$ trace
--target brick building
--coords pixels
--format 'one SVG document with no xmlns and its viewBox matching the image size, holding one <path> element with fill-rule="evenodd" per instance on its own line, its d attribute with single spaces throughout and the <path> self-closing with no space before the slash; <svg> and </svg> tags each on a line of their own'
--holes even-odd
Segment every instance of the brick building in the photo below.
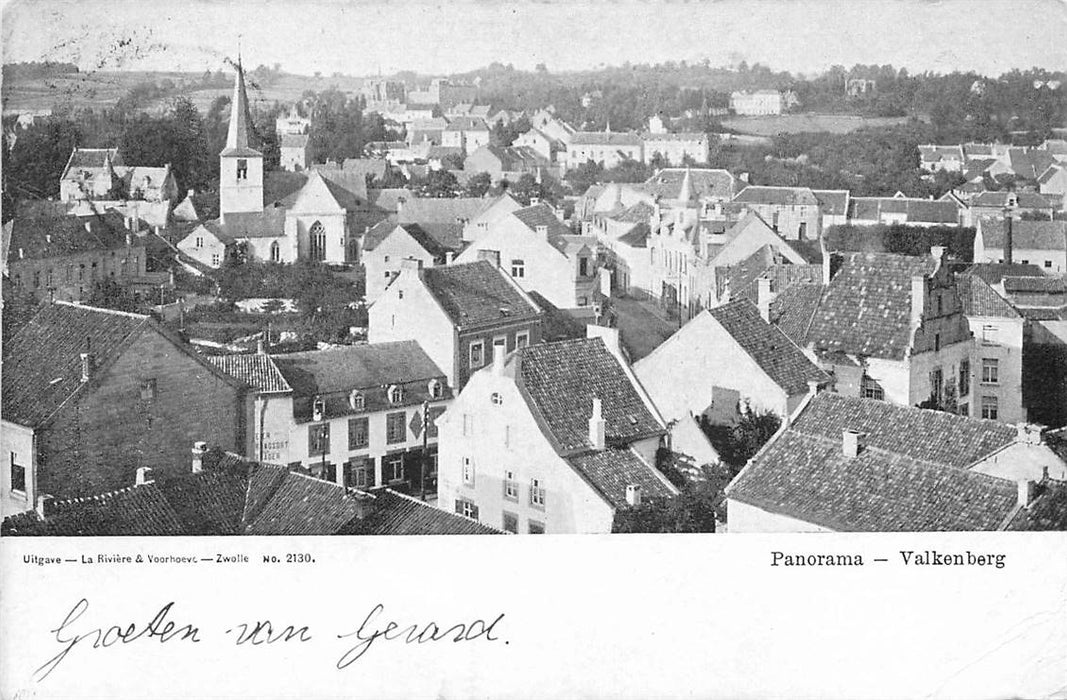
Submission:
<svg viewBox="0 0 1067 700">
<path fill-rule="evenodd" d="M 147 316 L 56 302 L 45 307 L 4 345 L 3 365 L 1 453 L 5 461 L 0 486 L 4 514 L 33 508 L 38 496 L 47 494 L 59 498 L 78 498 L 133 485 L 138 467 L 150 467 L 161 473 L 184 467 L 191 435 L 232 450 L 244 446 L 243 386 L 214 368 Z"/>
</svg>

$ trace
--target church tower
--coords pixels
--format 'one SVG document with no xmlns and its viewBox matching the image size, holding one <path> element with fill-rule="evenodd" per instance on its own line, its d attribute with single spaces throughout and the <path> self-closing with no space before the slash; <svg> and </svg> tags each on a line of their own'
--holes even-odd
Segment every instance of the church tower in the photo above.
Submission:
<svg viewBox="0 0 1067 700">
<path fill-rule="evenodd" d="M 224 220 L 227 213 L 261 212 L 263 208 L 263 155 L 249 146 L 248 131 L 249 109 L 242 66 L 239 57 L 232 101 L 226 147 L 220 152 L 220 213 Z"/>
</svg>

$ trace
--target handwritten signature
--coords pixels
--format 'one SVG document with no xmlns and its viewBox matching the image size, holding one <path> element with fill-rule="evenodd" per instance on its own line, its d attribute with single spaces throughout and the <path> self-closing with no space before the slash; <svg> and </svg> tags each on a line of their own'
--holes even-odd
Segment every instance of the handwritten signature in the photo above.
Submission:
<svg viewBox="0 0 1067 700">
<path fill-rule="evenodd" d="M 199 626 L 191 623 L 181 624 L 171 619 L 176 602 L 165 603 L 145 624 L 128 623 L 99 626 L 84 632 L 77 631 L 78 624 L 89 608 L 89 601 L 83 597 L 69 611 L 58 626 L 49 631 L 61 649 L 35 670 L 33 677 L 39 682 L 50 676 L 75 649 L 100 649 L 143 640 L 164 644 L 172 642 L 202 643 L 208 634 Z M 377 603 L 354 631 L 336 635 L 337 639 L 356 639 L 355 643 L 344 651 L 335 664 L 338 670 L 346 669 L 366 654 L 376 642 L 402 640 L 404 644 L 424 644 L 436 642 L 468 643 L 480 640 L 491 642 L 501 641 L 497 628 L 505 616 L 502 612 L 489 622 L 480 618 L 451 624 L 439 624 L 434 620 L 406 625 L 384 618 L 385 604 Z M 224 634 L 231 635 L 235 646 L 255 647 L 280 643 L 307 643 L 314 639 L 310 626 L 278 625 L 269 620 L 259 620 L 252 622 L 241 622 L 225 630 Z"/>
</svg>

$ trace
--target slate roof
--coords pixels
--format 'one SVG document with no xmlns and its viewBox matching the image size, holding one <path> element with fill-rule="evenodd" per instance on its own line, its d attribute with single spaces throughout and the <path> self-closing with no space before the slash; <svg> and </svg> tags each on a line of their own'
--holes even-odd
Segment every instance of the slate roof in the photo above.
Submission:
<svg viewBox="0 0 1067 700">
<path fill-rule="evenodd" d="M 1008 153 L 1011 170 L 1018 176 L 1027 179 L 1035 179 L 1056 160 L 1046 150 L 1022 148 L 1009 148 Z"/>
<path fill-rule="evenodd" d="M 1046 479 L 1036 485 L 1035 498 L 1027 508 L 1021 510 L 1006 529 L 1016 531 L 1023 530 L 1034 531 L 1067 530 L 1067 483 L 1057 481 L 1050 479 Z"/>
<path fill-rule="evenodd" d="M 1012 225 L 1013 250 L 1053 250 L 1062 251 L 1067 249 L 1067 221 L 1033 221 L 1015 220 Z M 1003 248 L 1006 230 L 1005 222 L 1000 219 L 983 218 L 978 221 L 985 248 Z"/>
<path fill-rule="evenodd" d="M 213 222 L 217 228 L 228 240 L 263 237 L 271 238 L 284 235 L 285 209 L 279 206 L 270 206 L 261 211 L 228 213 Z"/>
<path fill-rule="evenodd" d="M 453 224 L 462 220 L 469 221 L 497 201 L 493 198 L 474 198 L 468 197 L 446 198 L 424 198 L 416 197 L 407 200 L 401 206 L 398 212 L 398 220 L 402 223 L 418 223 L 422 225 L 430 223 L 444 223 Z"/>
<path fill-rule="evenodd" d="M 754 457 L 727 489 L 728 497 L 763 509 L 840 531 L 938 531 L 995 530 L 1003 527 L 1016 510 L 1017 484 L 965 468 L 1015 440 L 1016 428 L 999 423 L 823 392 L 814 397 L 789 428 Z M 842 434 L 846 429 L 867 433 L 865 445 L 856 458 L 847 458 L 842 451 Z"/>
<path fill-rule="evenodd" d="M 1002 279 L 1006 293 L 1036 293 L 1059 294 L 1067 293 L 1067 280 L 1061 276 L 1041 276 L 1006 276 Z"/>
<path fill-rule="evenodd" d="M 812 190 L 812 193 L 818 202 L 823 213 L 827 215 L 843 216 L 847 214 L 849 201 L 851 196 L 849 190 Z"/>
<path fill-rule="evenodd" d="M 254 463 L 233 454 L 214 449 L 204 456 L 204 471 L 164 477 L 147 484 L 87 498 L 54 503 L 54 513 L 43 521 L 34 510 L 4 519 L 3 535 L 147 536 L 152 535 L 327 535 L 336 534 L 379 535 L 496 534 L 500 531 L 384 488 L 359 492 L 277 466 Z"/>
<path fill-rule="evenodd" d="M 636 134 L 615 132 L 597 131 L 576 131 L 571 137 L 571 146 L 641 146 L 641 137 Z"/>
<path fill-rule="evenodd" d="M 481 131 L 486 132 L 490 130 L 483 119 L 469 116 L 457 116 L 449 120 L 445 129 L 447 131 Z"/>
<path fill-rule="evenodd" d="M 1041 194 L 1032 192 L 1019 192 L 1015 193 L 1004 191 L 987 191 L 979 194 L 970 200 L 970 206 L 975 207 L 991 207 L 1001 209 L 1008 206 L 1009 198 L 1015 196 L 1018 209 L 1054 209 L 1053 205 Z"/>
<path fill-rule="evenodd" d="M 630 449 L 622 448 L 609 448 L 604 450 L 587 452 L 568 457 L 566 461 L 614 507 L 618 509 L 627 508 L 626 491 L 628 485 L 640 485 L 642 499 L 651 498 L 669 498 L 675 495 L 674 491 L 670 488 L 652 466 L 648 464 Z"/>
<path fill-rule="evenodd" d="M 570 313 L 557 307 L 539 293 L 535 291 L 530 291 L 529 296 L 541 309 L 543 313 L 542 324 L 542 341 L 547 343 L 563 340 L 571 340 L 585 338 L 587 334 L 586 328 L 588 324 L 593 322 L 592 318 L 586 317 L 586 320 L 580 320 Z"/>
<path fill-rule="evenodd" d="M 279 393 L 288 392 L 292 390 L 282 374 L 270 356 L 262 353 L 253 354 L 236 354 L 209 356 L 205 358 L 213 366 L 258 392 L 265 393 Z"/>
<path fill-rule="evenodd" d="M 782 289 L 771 303 L 770 316 L 772 322 L 797 344 L 803 346 L 807 333 L 821 300 L 823 289 L 821 283 L 812 283 L 800 282 Z"/>
<path fill-rule="evenodd" d="M 644 182 L 640 188 L 651 195 L 669 199 L 677 198 L 688 171 L 691 186 L 698 198 L 707 198 L 728 199 L 734 196 L 736 180 L 733 175 L 726 170 L 720 169 L 696 168 L 664 168 Z"/>
<path fill-rule="evenodd" d="M 40 259 L 70 255 L 97 250 L 113 250 L 125 248 L 129 231 L 125 226 L 125 217 L 114 209 L 100 214 L 81 216 L 46 214 L 13 218 L 11 225 L 11 234 L 8 250 L 8 261 L 17 262 L 20 250 L 25 258 Z M 136 246 L 144 245 L 135 235 L 130 243 Z M 86 223 L 91 230 L 86 231 Z"/>
<path fill-rule="evenodd" d="M 647 248 L 647 240 L 651 233 L 650 225 L 646 222 L 636 224 L 630 231 L 616 239 L 621 243 L 634 248 Z"/>
<path fill-rule="evenodd" d="M 119 355 L 128 342 L 147 328 L 150 321 L 148 316 L 57 302 L 44 307 L 16 334 L 3 344 L 2 414 L 4 419 L 28 427 L 35 427 L 41 424 L 82 387 L 80 354 L 88 350 L 94 357 L 94 366 L 98 368 Z"/>
<path fill-rule="evenodd" d="M 504 318 L 521 319 L 532 318 L 540 313 L 539 309 L 519 290 L 501 270 L 484 259 L 469 263 L 420 269 L 420 275 L 429 290 L 441 305 L 453 323 L 461 328 L 499 321 Z"/>
<path fill-rule="evenodd" d="M 117 148 L 74 148 L 69 158 L 63 174 L 62 179 L 67 179 L 70 170 L 74 169 L 97 168 L 104 168 L 109 157 L 112 166 L 123 165 L 122 157 Z"/>
<path fill-rule="evenodd" d="M 808 381 L 815 381 L 822 384 L 830 382 L 830 377 L 810 361 L 796 345 L 778 328 L 764 321 L 755 305 L 747 300 L 738 300 L 707 311 L 771 379 L 789 395 L 804 394 L 808 389 Z"/>
<path fill-rule="evenodd" d="M 985 281 L 979 276 L 966 274 L 962 274 L 957 277 L 957 291 L 961 301 L 964 314 L 968 316 L 980 316 L 1018 319 L 1021 315 Z"/>
<path fill-rule="evenodd" d="M 600 338 L 593 338 L 542 344 L 523 348 L 512 355 L 518 374 L 517 379 L 528 404 L 543 423 L 548 434 L 561 453 L 587 450 L 590 446 L 588 439 L 588 421 L 592 414 L 592 398 L 602 399 L 602 412 L 606 422 L 607 445 L 623 446 L 639 439 L 665 433 L 664 428 L 646 405 L 619 362 Z"/>
<path fill-rule="evenodd" d="M 906 215 L 906 222 L 914 222 L 953 225 L 957 225 L 960 220 L 959 206 L 951 200 L 935 200 L 899 197 L 850 197 L 848 218 L 853 220 L 868 221 L 880 221 L 883 215 Z"/>
<path fill-rule="evenodd" d="M 912 276 L 928 276 L 934 272 L 935 262 L 931 257 L 913 257 L 883 253 L 844 253 L 841 267 L 824 290 L 811 317 L 811 323 L 803 337 L 790 337 L 803 348 L 812 342 L 817 349 L 885 359 L 903 359 L 910 341 L 911 281 Z"/>
</svg>

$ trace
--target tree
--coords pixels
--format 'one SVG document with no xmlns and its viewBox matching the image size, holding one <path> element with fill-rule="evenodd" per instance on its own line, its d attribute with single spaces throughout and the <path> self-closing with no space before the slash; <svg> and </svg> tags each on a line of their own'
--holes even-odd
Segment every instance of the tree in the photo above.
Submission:
<svg viewBox="0 0 1067 700">
<path fill-rule="evenodd" d="M 89 306 L 112 309 L 127 312 L 137 312 L 139 304 L 126 288 L 119 284 L 111 277 L 95 280 L 92 286 L 89 298 L 87 302 Z"/>
<path fill-rule="evenodd" d="M 704 533 L 715 532 L 716 520 L 725 520 L 723 490 L 732 478 L 729 469 L 721 465 L 704 465 L 701 477 L 680 486 L 681 493 L 676 497 L 643 500 L 640 506 L 616 510 L 612 531 L 616 533 Z"/>
<path fill-rule="evenodd" d="M 703 419 L 701 427 L 725 464 L 730 468 L 734 475 L 765 445 L 781 426 L 781 419 L 774 411 L 755 409 L 746 403 L 739 420 L 734 426 L 711 424 Z"/>
<path fill-rule="evenodd" d="M 465 188 L 466 197 L 482 197 L 488 192 L 492 185 L 492 179 L 489 173 L 485 172 L 480 172 L 468 178 Z"/>
<path fill-rule="evenodd" d="M 446 170 L 432 170 L 427 173 L 426 177 L 418 180 L 413 178 L 409 185 L 416 194 L 423 197 L 442 198 L 449 198 L 457 196 L 459 189 L 458 181 L 452 173 Z"/>
</svg>

